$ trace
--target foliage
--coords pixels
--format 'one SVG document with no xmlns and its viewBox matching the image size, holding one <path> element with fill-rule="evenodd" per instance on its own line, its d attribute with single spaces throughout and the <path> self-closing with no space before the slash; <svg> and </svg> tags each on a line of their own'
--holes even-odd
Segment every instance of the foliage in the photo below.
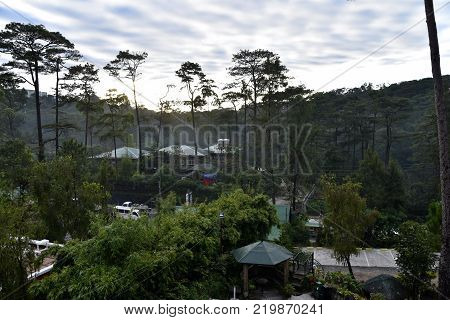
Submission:
<svg viewBox="0 0 450 320">
<path fill-rule="evenodd" d="M 283 224 L 281 227 L 280 243 L 287 248 L 291 248 L 295 245 L 300 246 L 307 246 L 309 243 L 309 230 L 306 226 L 306 223 L 308 220 L 307 216 L 301 215 L 294 218 L 294 220 L 289 223 Z"/>
<path fill-rule="evenodd" d="M 25 24 L 17 22 L 6 23 L 5 29 L 0 32 L 0 53 L 11 55 L 12 60 L 3 65 L 13 70 L 24 71 L 28 76 L 28 78 L 23 77 L 21 78 L 34 87 L 35 91 L 35 101 L 38 144 L 38 156 L 39 160 L 44 160 L 44 143 L 42 129 L 40 109 L 41 100 L 39 94 L 39 74 L 50 71 L 47 64 L 48 60 L 52 58 L 55 52 L 63 51 L 73 49 L 74 45 L 59 32 L 52 32 L 48 30 L 42 25 Z"/>
<path fill-rule="evenodd" d="M 7 136 L 12 137 L 20 136 L 21 134 L 18 128 L 24 121 L 24 111 L 27 100 L 27 95 L 25 90 L 19 88 L 19 85 L 24 82 L 22 79 L 2 66 L 0 66 L 0 115 L 1 127 L 0 131 Z"/>
<path fill-rule="evenodd" d="M 396 234 L 400 225 L 407 219 L 407 216 L 401 212 L 394 212 L 388 211 L 378 212 L 374 211 L 374 216 L 376 219 L 375 223 L 367 230 L 365 240 L 370 246 L 382 248 L 390 248 L 394 245 L 395 241 Z"/>
<path fill-rule="evenodd" d="M 361 300 L 363 293 L 361 284 L 352 277 L 350 275 L 339 272 L 328 272 L 324 274 L 321 280 L 328 286 L 333 287 L 337 289 L 337 293 L 344 299 Z"/>
<path fill-rule="evenodd" d="M 293 295 L 295 294 L 295 288 L 291 285 L 293 284 L 287 284 L 281 288 L 281 292 L 282 294 L 285 298 L 289 298 Z"/>
<path fill-rule="evenodd" d="M 232 269 L 231 258 L 226 254 L 220 257 L 219 248 L 220 231 L 218 217 L 218 210 L 225 210 L 225 217 L 223 234 L 227 242 L 227 251 L 243 243 L 253 242 L 267 234 L 276 216 L 273 208 L 267 202 L 267 198 L 262 196 L 251 197 L 239 190 L 224 196 L 207 206 L 190 207 L 169 215 L 162 214 L 156 219 L 141 219 L 137 220 L 117 219 L 107 226 L 100 228 L 94 237 L 86 241 L 73 241 L 59 250 L 57 262 L 51 275 L 43 280 L 32 284 L 29 291 L 33 298 L 61 299 L 196 299 L 223 298 L 227 296 L 230 282 L 234 282 L 235 274 L 227 271 Z"/>
<path fill-rule="evenodd" d="M 19 140 L 8 140 L 0 144 L 0 173 L 6 184 L 11 191 L 18 188 L 20 192 L 24 191 L 28 185 L 28 181 L 33 161 L 31 150 L 27 147 L 23 141 Z"/>
<path fill-rule="evenodd" d="M 431 234 L 433 246 L 434 251 L 440 251 L 441 246 L 442 224 L 442 206 L 440 202 L 436 201 L 429 204 L 426 224 Z"/>
<path fill-rule="evenodd" d="M 136 171 L 137 167 L 133 160 L 129 158 L 122 158 L 119 163 L 118 172 L 119 177 L 124 180 L 130 180 L 130 179 Z"/>
<path fill-rule="evenodd" d="M 256 241 L 265 239 L 270 232 L 271 227 L 279 223 L 275 208 L 269 204 L 267 197 L 260 194 L 253 196 L 244 193 L 240 188 L 227 194 L 223 195 L 218 199 L 208 204 L 203 204 L 199 206 L 199 211 L 207 213 L 217 219 L 220 212 L 224 213 L 224 219 L 223 224 L 225 228 L 223 235 L 223 244 L 225 251 L 231 250 L 235 248 L 250 244 Z"/>
<path fill-rule="evenodd" d="M 99 82 L 98 70 L 95 65 L 88 63 L 76 65 L 70 67 L 65 78 L 66 82 L 65 87 L 70 93 L 73 99 L 77 101 L 76 105 L 79 111 L 85 115 L 84 142 L 85 147 L 87 147 L 88 137 L 93 127 L 91 120 L 92 115 L 101 111 L 101 106 L 96 100 L 94 87 L 95 83 Z"/>
<path fill-rule="evenodd" d="M 79 165 L 74 158 L 67 156 L 61 156 L 48 162 L 38 163 L 33 167 L 31 177 L 31 188 L 33 196 L 36 198 L 38 210 L 46 226 L 48 239 L 52 240 L 63 241 L 67 233 L 73 237 L 80 238 L 86 238 L 88 231 L 90 220 L 90 212 L 95 211 L 99 207 L 105 207 L 108 196 L 101 185 L 84 181 L 83 172 L 79 170 Z"/>
<path fill-rule="evenodd" d="M 119 51 L 115 58 L 107 64 L 104 68 L 111 76 L 122 81 L 122 79 L 127 79 L 131 81 L 131 88 L 133 96 L 135 111 L 135 115 L 138 131 L 138 138 L 137 136 L 139 153 L 138 164 L 138 170 L 140 173 L 143 167 L 142 154 L 142 146 L 143 140 L 141 136 L 141 121 L 140 108 L 143 108 L 137 103 L 136 86 L 136 82 L 141 74 L 140 69 L 145 62 L 148 56 L 148 52 L 131 52 L 128 50 L 123 51 Z"/>
<path fill-rule="evenodd" d="M 25 202 L 12 200 L 2 193 L 0 197 L 0 298 L 7 298 L 12 299 L 26 298 L 26 289 L 24 285 L 27 281 L 27 277 L 29 270 L 34 270 L 37 260 L 33 252 L 29 249 L 28 240 L 38 235 L 41 224 L 35 209 L 29 200 Z"/>
<path fill-rule="evenodd" d="M 371 215 L 366 212 L 366 201 L 359 194 L 362 185 L 349 181 L 339 185 L 331 178 L 325 176 L 322 179 L 323 195 L 326 203 L 326 214 L 324 220 L 324 227 L 331 240 L 331 244 L 335 258 L 340 262 L 348 265 L 350 273 L 353 276 L 350 263 L 350 256 L 354 254 L 358 254 L 358 248 L 365 243 L 362 240 L 367 229 L 373 223 Z"/>
<path fill-rule="evenodd" d="M 409 221 L 404 223 L 400 226 L 397 242 L 395 248 L 398 254 L 396 260 L 397 265 L 400 269 L 401 274 L 404 284 L 410 291 L 413 298 L 418 298 L 425 289 L 430 286 L 431 274 L 435 267 L 436 257 L 433 252 L 432 248 L 431 235 L 426 226 L 420 224 L 416 222 Z"/>
<path fill-rule="evenodd" d="M 171 192 L 164 198 L 159 199 L 159 200 L 157 204 L 157 208 L 158 214 L 174 214 L 176 209 L 176 196 L 175 192 Z"/>
<path fill-rule="evenodd" d="M 402 174 L 396 162 L 391 161 L 386 169 L 383 163 L 376 152 L 369 149 L 365 154 L 364 158 L 360 163 L 356 176 L 357 180 L 362 184 L 362 194 L 367 200 L 367 205 L 371 208 L 375 208 L 382 211 L 402 211 L 405 203 L 405 193 Z"/>
<path fill-rule="evenodd" d="M 115 158 L 116 170 L 118 159 L 116 158 L 117 140 L 119 139 L 124 141 L 128 130 L 133 124 L 133 116 L 129 111 L 130 103 L 126 95 L 117 93 L 116 89 L 108 89 L 106 96 L 107 97 L 104 101 L 109 111 L 99 116 L 98 123 L 99 127 L 98 134 L 101 141 L 112 139 L 113 143 L 114 151 L 111 155 Z"/>
<path fill-rule="evenodd" d="M 97 177 L 97 181 L 100 185 L 104 186 L 107 190 L 111 190 L 113 186 L 113 182 L 116 177 L 116 172 L 114 167 L 113 167 L 108 159 L 102 159 L 98 168 Z"/>
</svg>

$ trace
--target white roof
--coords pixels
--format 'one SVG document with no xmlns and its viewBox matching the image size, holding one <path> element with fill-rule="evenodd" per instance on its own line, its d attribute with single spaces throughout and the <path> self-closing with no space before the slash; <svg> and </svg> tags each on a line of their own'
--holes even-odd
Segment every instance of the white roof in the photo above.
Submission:
<svg viewBox="0 0 450 320">
<path fill-rule="evenodd" d="M 139 149 L 135 148 L 127 147 L 124 147 L 116 149 L 117 158 L 123 158 L 138 159 L 139 157 Z M 114 150 L 107 152 L 98 155 L 93 158 L 114 158 Z M 143 156 L 147 156 L 150 155 L 150 152 L 143 150 L 142 151 Z"/>
<path fill-rule="evenodd" d="M 209 153 L 218 154 L 224 153 L 228 153 L 232 152 L 229 147 L 223 148 L 223 144 L 220 148 L 219 145 L 220 144 L 217 144 L 213 145 L 208 148 L 201 149 L 207 153 L 209 149 Z"/>
<path fill-rule="evenodd" d="M 185 145 L 181 145 L 177 146 L 178 145 L 174 145 L 159 149 L 159 152 L 165 152 L 171 154 L 177 154 L 185 156 L 195 156 L 195 148 L 190 146 Z M 205 155 L 201 150 L 199 147 L 197 150 L 197 156 L 204 157 Z"/>
<path fill-rule="evenodd" d="M 307 227 L 318 228 L 322 227 L 322 224 L 320 220 L 319 219 L 309 218 L 307 222 L 305 224 Z"/>
</svg>

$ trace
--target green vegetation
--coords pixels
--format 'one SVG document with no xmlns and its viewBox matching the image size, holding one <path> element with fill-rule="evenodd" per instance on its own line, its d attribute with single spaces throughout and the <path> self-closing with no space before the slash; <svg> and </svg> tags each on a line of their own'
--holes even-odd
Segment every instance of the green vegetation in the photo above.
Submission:
<svg viewBox="0 0 450 320">
<path fill-rule="evenodd" d="M 334 255 L 337 261 L 344 263 L 348 266 L 349 272 L 352 278 L 354 278 L 349 256 L 358 254 L 358 250 L 364 243 L 363 238 L 367 229 L 373 222 L 373 218 L 371 213 L 366 211 L 366 201 L 359 194 L 362 185 L 349 181 L 345 182 L 339 186 L 331 177 L 323 177 L 322 182 L 327 212 L 324 219 L 325 232 L 329 238 Z"/>
<path fill-rule="evenodd" d="M 363 299 L 363 292 L 361 284 L 357 281 L 350 275 L 339 272 L 329 272 L 323 275 L 319 275 L 318 280 L 319 281 L 327 286 L 335 289 L 337 294 L 340 299 L 349 300 L 359 300 Z"/>
<path fill-rule="evenodd" d="M 162 207 L 163 213 L 153 220 L 141 219 L 136 221 L 120 219 L 115 220 L 109 225 L 100 228 L 90 240 L 81 242 L 75 241 L 59 250 L 57 264 L 51 275 L 42 281 L 36 282 L 29 288 L 33 298 L 67 299 L 193 299 L 226 298 L 231 284 L 239 281 L 235 262 L 228 254 L 222 255 L 219 247 L 221 238 L 225 253 L 236 247 L 265 238 L 273 225 L 277 222 L 275 209 L 268 204 L 267 198 L 261 195 L 254 197 L 247 195 L 240 189 L 228 194 L 209 204 L 196 207 L 186 207 L 175 213 L 167 203 L 173 202 L 173 195 L 169 196 Z M 219 214 L 222 210 L 225 215 L 222 228 L 219 222 Z"/>
<path fill-rule="evenodd" d="M 288 248 L 292 248 L 296 245 L 301 246 L 305 246 L 309 245 L 309 238 L 310 236 L 308 228 L 306 227 L 307 217 L 302 215 L 297 217 L 292 221 L 281 226 L 280 244 Z"/>
<path fill-rule="evenodd" d="M 72 43 L 58 32 L 49 31 L 44 26 L 12 22 L 0 32 L 0 51 L 11 59 L 0 67 L 0 297 L 26 298 L 26 274 L 41 262 L 26 250 L 28 238 L 38 238 L 66 244 L 65 248 L 55 249 L 57 261 L 54 271 L 48 278 L 32 284 L 28 292 L 33 298 L 72 299 L 163 299 L 182 298 L 193 299 L 226 297 L 229 287 L 239 282 L 239 272 L 228 253 L 233 249 L 265 238 L 278 221 L 273 204 L 281 198 L 289 201 L 292 209 L 289 223 L 281 226 L 280 243 L 289 248 L 309 245 L 309 231 L 305 224 L 310 215 L 324 215 L 324 229 L 319 232 L 318 243 L 332 248 L 337 260 L 348 266 L 350 275 L 330 273 L 322 280 L 337 287 L 341 297 L 357 299 L 362 295 L 353 275 L 350 257 L 366 246 L 396 248 L 399 254 L 397 262 L 413 297 L 421 296 L 430 282 L 435 261 L 433 253 L 442 247 L 442 210 L 440 192 L 436 113 L 433 107 L 433 81 L 429 79 L 376 87 L 370 84 L 327 92 L 313 92 L 291 77 L 279 54 L 263 49 L 237 51 L 232 55 L 225 88 L 218 88 L 198 63 L 186 61 L 175 72 L 183 99 L 176 101 L 165 100 L 172 85 L 168 87 L 155 112 L 138 103 L 136 84 L 149 55 L 145 52 L 120 51 L 104 68 L 111 76 L 131 85 L 132 99 L 112 88 L 102 99 L 95 90 L 99 79 L 99 67 L 84 61 Z M 174 131 L 181 126 L 193 144 L 195 156 L 187 159 L 191 167 L 181 173 L 156 152 L 168 142 L 181 143 L 182 138 L 174 139 Z M 155 218 L 134 220 L 115 219 L 111 205 L 126 200 L 154 205 L 158 212 Z M 210 148 L 222 135 L 232 140 L 236 157 L 221 166 L 221 154 L 207 154 L 204 169 L 197 156 L 200 148 Z M 136 146 L 140 152 L 137 158 L 118 158 L 115 151 L 111 159 L 98 159 L 94 155 L 124 146 Z M 46 97 L 40 93 L 39 75 L 56 76 L 55 95 Z M 201 183 L 200 173 L 217 172 L 215 184 Z M 209 127 L 222 129 L 213 140 L 202 129 Z M 184 206 L 186 192 L 192 192 L 194 205 Z M 33 94 L 22 88 L 25 82 L 33 86 Z M 286 285 L 282 290 L 288 296 L 294 289 Z M 178 110 L 177 105 L 190 107 L 188 112 Z M 218 164 L 206 165 L 215 156 Z"/>
<path fill-rule="evenodd" d="M 407 221 L 400 226 L 398 238 L 395 248 L 398 253 L 396 262 L 401 271 L 401 274 L 405 287 L 409 288 L 412 298 L 420 298 L 422 292 L 432 287 L 430 281 L 433 277 L 432 273 L 435 269 L 435 265 L 437 258 L 433 252 L 432 248 L 431 235 L 426 226 L 420 224 L 416 222 Z"/>
</svg>

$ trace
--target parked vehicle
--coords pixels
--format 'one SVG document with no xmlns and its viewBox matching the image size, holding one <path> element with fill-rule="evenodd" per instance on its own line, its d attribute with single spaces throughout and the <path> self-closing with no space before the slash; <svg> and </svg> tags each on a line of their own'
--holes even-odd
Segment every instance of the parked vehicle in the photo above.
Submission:
<svg viewBox="0 0 450 320">
<path fill-rule="evenodd" d="M 150 214 L 150 209 L 147 205 L 139 204 L 134 204 L 131 202 L 125 202 L 121 205 L 115 206 L 114 208 L 117 214 L 121 217 L 127 219 L 131 219 L 135 220 L 140 218 L 142 216 L 149 216 Z"/>
</svg>

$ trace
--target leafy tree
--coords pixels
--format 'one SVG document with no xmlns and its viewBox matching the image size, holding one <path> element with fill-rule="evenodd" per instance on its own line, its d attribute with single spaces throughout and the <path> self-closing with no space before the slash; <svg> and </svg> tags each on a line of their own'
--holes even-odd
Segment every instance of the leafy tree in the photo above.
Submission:
<svg viewBox="0 0 450 320">
<path fill-rule="evenodd" d="M 223 223 L 225 227 L 225 231 L 223 237 L 223 245 L 225 251 L 231 250 L 237 247 L 243 246 L 259 240 L 265 240 L 273 226 L 279 223 L 275 208 L 269 204 L 266 196 L 259 194 L 252 196 L 244 193 L 240 188 L 230 193 L 223 195 L 217 200 L 209 204 L 200 205 L 200 212 L 206 211 L 213 217 L 217 217 L 220 212 L 224 213 L 224 219 Z"/>
<path fill-rule="evenodd" d="M 126 181 L 130 180 L 130 179 L 136 171 L 136 166 L 130 158 L 122 158 L 120 162 L 120 164 L 118 168 L 118 174 L 121 179 Z"/>
<path fill-rule="evenodd" d="M 65 155 L 60 156 L 48 162 L 36 164 L 32 170 L 31 183 L 32 193 L 36 200 L 38 210 L 47 229 L 47 235 L 48 239 L 56 241 L 63 241 L 68 233 L 71 237 L 83 239 L 87 237 L 92 213 L 99 208 L 105 207 L 108 194 L 104 191 L 103 187 L 95 183 L 86 182 L 86 178 L 75 158 Z"/>
<path fill-rule="evenodd" d="M 250 97 L 252 103 L 253 115 L 253 119 L 256 119 L 259 101 L 264 92 L 266 81 L 264 75 L 267 66 L 267 62 L 272 60 L 278 56 L 268 50 L 258 49 L 253 51 L 247 50 L 241 50 L 233 55 L 232 61 L 233 65 L 229 69 L 229 74 L 237 79 L 237 81 L 244 81 L 249 87 L 252 93 Z"/>
<path fill-rule="evenodd" d="M 385 209 L 390 210 L 403 211 L 406 201 L 406 192 L 404 184 L 404 177 L 402 172 L 399 166 L 396 161 L 391 160 L 388 166 L 386 174 L 386 178 L 384 191 L 385 197 Z"/>
<path fill-rule="evenodd" d="M 354 278 L 353 272 L 350 262 L 350 256 L 358 254 L 359 248 L 364 242 L 362 240 L 367 229 L 373 223 L 371 215 L 366 210 L 366 200 L 359 195 L 361 185 L 350 181 L 347 181 L 339 185 L 331 178 L 323 176 L 322 180 L 323 194 L 326 205 L 326 214 L 324 220 L 324 225 L 326 232 L 330 238 L 334 255 L 337 261 L 344 263 L 348 266 L 350 275 Z"/>
<path fill-rule="evenodd" d="M 280 108 L 287 108 L 286 114 L 285 118 L 281 119 L 281 123 L 287 127 L 288 131 L 286 139 L 287 141 L 287 149 L 280 151 L 287 153 L 286 159 L 287 179 L 291 182 L 290 186 L 291 196 L 291 204 L 294 211 L 297 210 L 297 200 L 299 188 L 299 180 L 302 173 L 306 173 L 308 163 L 305 163 L 304 153 L 311 154 L 310 150 L 307 150 L 299 138 L 303 134 L 307 134 L 308 129 L 307 122 L 311 119 L 312 111 L 312 105 L 307 101 L 306 97 L 311 91 L 307 89 L 302 85 L 297 86 L 289 86 L 282 91 L 274 94 L 273 103 Z"/>
<path fill-rule="evenodd" d="M 117 139 L 124 140 L 127 131 L 131 126 L 133 122 L 133 116 L 128 112 L 129 102 L 127 96 L 123 94 L 118 94 L 114 88 L 107 91 L 105 102 L 109 112 L 102 114 L 99 119 L 100 131 L 101 132 L 100 137 L 101 140 L 112 139 L 114 150 L 114 158 L 116 170 L 118 170 L 117 150 Z"/>
<path fill-rule="evenodd" d="M 77 101 L 77 107 L 85 116 L 84 145 L 87 149 L 91 114 L 99 110 L 99 105 L 95 99 L 95 94 L 94 87 L 95 83 L 99 82 L 98 73 L 98 69 L 93 64 L 85 63 L 86 64 L 81 64 L 70 67 L 65 79 L 67 81 L 66 88 L 70 91 Z"/>
<path fill-rule="evenodd" d="M 367 204 L 370 208 L 385 209 L 385 197 L 386 173 L 383 162 L 375 151 L 369 149 L 365 154 L 364 159 L 360 162 L 358 172 L 357 170 L 356 176 L 357 180 L 362 184 L 362 194 L 367 200 Z"/>
<path fill-rule="evenodd" d="M 382 96 L 379 100 L 380 107 L 379 108 L 380 112 L 380 116 L 382 117 L 385 127 L 386 138 L 385 155 L 385 167 L 389 167 L 388 166 L 390 162 L 390 157 L 392 145 L 394 139 L 393 132 L 393 127 L 396 122 L 405 117 L 405 112 L 408 107 L 408 100 L 404 98 L 398 98 L 394 97 Z"/>
<path fill-rule="evenodd" d="M 4 183 L 3 187 L 8 187 L 9 190 L 13 190 L 17 188 L 22 195 L 28 186 L 31 169 L 33 165 L 33 159 L 31 151 L 22 140 L 9 140 L 0 144 L 0 175 L 2 176 Z"/>
<path fill-rule="evenodd" d="M 116 177 L 117 173 L 117 171 L 111 164 L 109 160 L 110 159 L 102 159 L 98 168 L 96 181 L 101 185 L 108 191 L 112 190 L 113 186 L 113 182 Z"/>
<path fill-rule="evenodd" d="M 165 94 L 159 100 L 159 116 L 158 123 L 159 121 L 158 130 L 158 135 L 157 146 L 158 150 L 164 146 L 161 145 L 162 137 L 163 139 L 162 127 L 165 116 L 168 112 L 172 110 L 172 103 L 166 99 L 169 93 L 170 89 L 175 87 L 175 85 L 170 84 L 166 86 L 167 90 Z"/>
<path fill-rule="evenodd" d="M 21 78 L 34 87 L 35 93 L 35 98 L 36 116 L 38 135 L 38 160 L 44 160 L 44 143 L 42 131 L 41 115 L 40 86 L 39 75 L 49 71 L 45 66 L 51 52 L 58 50 L 72 49 L 74 45 L 58 32 L 53 32 L 49 31 L 42 25 L 25 24 L 16 22 L 11 22 L 6 25 L 4 30 L 0 31 L 0 52 L 11 56 L 12 60 L 4 65 L 12 69 L 25 71 L 31 79 L 21 76 Z"/>
<path fill-rule="evenodd" d="M 116 219 L 108 226 L 99 228 L 97 234 L 88 241 L 74 241 L 59 249 L 58 258 L 51 275 L 41 281 L 32 283 L 29 291 L 33 298 L 62 299 L 191 299 L 224 298 L 228 296 L 228 288 L 238 272 L 230 269 L 233 264 L 229 255 L 221 255 L 219 250 L 220 228 L 218 214 L 219 210 L 224 210 L 223 236 L 226 241 L 226 251 L 230 250 L 241 244 L 256 241 L 268 233 L 272 224 L 276 219 L 275 209 L 269 204 L 266 197 L 262 196 L 251 197 L 244 194 L 242 190 L 238 190 L 208 205 L 202 205 L 197 208 L 187 207 L 175 214 L 163 214 L 152 220 L 144 218 L 138 220 Z"/>
<path fill-rule="evenodd" d="M 176 193 L 172 191 L 168 193 L 168 195 L 164 198 L 160 198 L 157 204 L 157 208 L 158 214 L 171 214 L 175 213 L 176 207 Z"/>
<path fill-rule="evenodd" d="M 362 195 L 367 198 L 367 203 L 370 208 L 375 208 L 383 211 L 395 213 L 403 211 L 406 200 L 406 194 L 403 175 L 398 165 L 395 161 L 391 161 L 386 169 L 377 153 L 369 149 L 365 154 L 364 158 L 360 163 L 359 169 L 356 174 L 356 178 L 362 185 Z"/>
<path fill-rule="evenodd" d="M 58 154 L 59 146 L 60 146 L 59 139 L 61 129 L 72 128 L 72 125 L 63 123 L 60 120 L 60 107 L 70 100 L 66 98 L 62 100 L 60 95 L 61 85 L 60 83 L 61 79 L 61 72 L 67 68 L 67 63 L 69 62 L 78 61 L 81 57 L 78 51 L 74 49 L 74 45 L 72 43 L 66 47 L 54 48 L 50 49 L 47 54 L 48 56 L 46 63 L 48 69 L 50 73 L 55 73 L 56 77 L 55 90 L 55 122 L 53 126 L 55 133 L 55 153 Z"/>
<path fill-rule="evenodd" d="M 196 125 L 195 116 L 195 112 L 206 104 L 205 98 L 213 95 L 214 86 L 212 80 L 207 79 L 201 67 L 198 63 L 187 61 L 182 64 L 179 70 L 176 71 L 176 74 L 180 79 L 188 95 L 189 100 L 184 103 L 190 106 L 190 110 L 193 130 L 195 155 L 195 161 L 198 162 L 198 147 Z"/>
<path fill-rule="evenodd" d="M 39 234 L 40 221 L 33 206 L 31 201 L 22 201 L 18 202 L 9 198 L 2 192 L 0 196 L 0 298 L 5 299 L 25 299 L 27 295 L 26 291 L 27 277 L 30 270 L 35 270 L 38 262 L 33 251 L 29 249 L 29 240 Z"/>
<path fill-rule="evenodd" d="M 442 243 L 441 239 L 442 231 L 442 207 L 440 202 L 436 201 L 429 204 L 427 217 L 426 224 L 432 236 L 433 248 L 434 251 L 439 251 Z"/>
<path fill-rule="evenodd" d="M 77 165 L 77 170 L 78 170 L 80 174 L 84 173 L 86 169 L 85 167 L 87 163 L 87 155 L 86 150 L 81 143 L 78 142 L 74 139 L 70 139 L 66 141 L 65 140 L 61 148 L 59 155 L 63 157 L 66 156 L 74 160 Z"/>
<path fill-rule="evenodd" d="M 295 246 L 307 246 L 309 243 L 309 238 L 310 234 L 308 228 L 306 227 L 306 223 L 308 220 L 307 216 L 303 215 L 299 215 L 293 221 L 289 223 L 283 224 L 281 228 L 280 243 L 284 246 L 289 248 L 293 248 L 295 244 Z"/>
<path fill-rule="evenodd" d="M 141 74 L 139 69 L 148 57 L 148 53 L 144 52 L 131 52 L 128 50 L 124 51 L 119 51 L 115 59 L 109 63 L 103 68 L 112 76 L 118 79 L 127 79 L 131 81 L 133 97 L 135 109 L 136 119 L 138 130 L 138 143 L 139 155 L 138 164 L 139 172 L 141 172 L 143 163 L 142 162 L 142 149 L 141 122 L 139 109 L 140 107 L 137 102 L 136 82 Z"/>
<path fill-rule="evenodd" d="M 397 243 L 395 246 L 397 253 L 396 263 L 400 269 L 404 284 L 409 288 L 413 298 L 419 298 L 424 289 L 431 285 L 430 281 L 432 277 L 431 274 L 435 267 L 436 257 L 433 252 L 431 241 L 431 235 L 426 226 L 420 224 L 416 222 L 409 221 L 404 223 L 400 226 Z"/>
<path fill-rule="evenodd" d="M 27 101 L 27 97 L 25 92 L 23 89 L 19 89 L 19 85 L 24 82 L 11 72 L 8 72 L 6 68 L 0 66 L 0 89 L 2 93 L 0 96 L 0 108 L 1 114 L 0 118 L 2 121 L 4 130 L 9 136 L 14 137 L 17 131 L 17 127 L 23 122 L 23 110 Z"/>
</svg>

